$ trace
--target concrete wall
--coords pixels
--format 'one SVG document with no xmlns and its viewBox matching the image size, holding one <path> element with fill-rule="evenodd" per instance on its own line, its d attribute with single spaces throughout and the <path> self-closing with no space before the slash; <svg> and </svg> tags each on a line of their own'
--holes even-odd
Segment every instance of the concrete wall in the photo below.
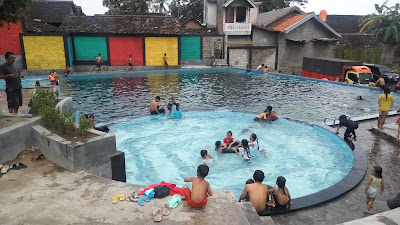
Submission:
<svg viewBox="0 0 400 225">
<path fill-rule="evenodd" d="M 111 65 L 114 66 L 124 66 L 129 67 L 129 55 L 132 55 L 132 66 L 143 66 L 143 52 L 142 37 L 110 37 L 109 40 L 110 55 Z"/>
<path fill-rule="evenodd" d="M 168 59 L 167 61 L 169 65 L 178 65 L 178 38 L 176 37 L 145 37 L 145 49 L 146 65 L 155 66 L 159 65 L 164 65 L 163 59 L 164 53 L 167 53 L 167 57 Z"/>
<path fill-rule="evenodd" d="M 378 64 L 390 65 L 394 63 L 395 59 L 394 54 L 395 48 L 391 46 L 379 46 L 372 47 L 368 46 L 362 47 L 354 47 L 342 45 L 338 45 L 334 47 L 334 57 L 342 59 L 346 59 Z"/>
<path fill-rule="evenodd" d="M 292 39 L 303 39 L 322 38 L 331 38 L 335 37 L 333 33 L 332 33 L 326 28 L 321 24 L 314 19 L 311 19 L 306 22 L 298 27 L 287 34 L 287 38 Z"/>
<path fill-rule="evenodd" d="M 181 46 L 180 51 L 181 49 L 181 60 L 200 60 L 201 58 L 201 38 L 199 37 L 188 37 L 184 36 L 186 37 L 181 37 L 181 43 L 180 41 Z"/>
<path fill-rule="evenodd" d="M 56 107 L 57 107 L 63 112 L 72 112 L 73 106 L 73 98 L 71 97 L 64 97 L 61 101 L 57 103 Z"/>
<path fill-rule="evenodd" d="M 37 118 L 32 118 L 27 121 L 18 123 L 8 127 L 0 129 L 0 141 L 1 145 L 0 152 L 0 164 L 1 164 L 7 161 L 15 159 L 18 154 L 23 150 L 28 148 L 32 146 L 33 140 L 30 134 L 33 126 L 41 123 L 41 117 L 35 117 Z"/>
<path fill-rule="evenodd" d="M 229 52 L 229 66 L 231 66 L 241 68 L 246 68 L 248 63 L 250 51 L 249 49 L 230 49 Z"/>
<path fill-rule="evenodd" d="M 254 70 L 257 66 L 261 64 L 265 64 L 271 71 L 271 69 L 275 69 L 276 51 L 275 47 L 271 49 L 253 49 L 252 52 L 252 60 L 251 65 L 252 63 L 252 67 Z"/>
<path fill-rule="evenodd" d="M 69 64 L 70 67 L 73 67 L 73 63 L 74 57 L 73 52 L 72 37 L 70 36 L 68 36 L 67 39 L 68 50 Z"/>
<path fill-rule="evenodd" d="M 64 41 L 63 36 L 23 36 L 23 39 L 25 54 L 27 69 L 32 70 L 61 69 L 65 68 L 66 63 Z"/>
<path fill-rule="evenodd" d="M 206 21 L 204 22 L 208 23 L 206 25 L 207 28 L 216 28 L 217 24 L 217 4 L 215 3 L 211 3 L 206 0 L 207 3 L 205 7 L 206 13 Z"/>
<path fill-rule="evenodd" d="M 334 45 L 332 44 L 328 44 L 312 42 L 307 44 L 301 44 L 291 43 L 286 40 L 284 35 L 280 33 L 279 41 L 278 66 L 278 70 L 288 73 L 292 74 L 293 72 L 297 75 L 301 75 L 301 69 L 302 65 L 303 57 L 333 57 L 334 55 L 333 49 Z"/>
<path fill-rule="evenodd" d="M 98 58 L 98 54 L 102 54 L 102 60 L 108 60 L 107 47 L 106 38 L 104 37 L 74 37 L 74 40 L 76 60 L 89 60 L 93 61 L 93 65 L 97 56 Z"/>
<path fill-rule="evenodd" d="M 277 39 L 278 33 L 264 30 L 256 28 L 253 28 L 252 38 L 253 44 L 253 46 L 275 46 L 277 43 Z"/>
<path fill-rule="evenodd" d="M 115 137 L 113 134 L 103 133 L 100 136 L 89 139 L 87 143 L 74 143 L 52 133 L 40 125 L 32 126 L 32 131 L 31 135 L 35 145 L 39 148 L 46 158 L 60 166 L 72 171 L 83 170 L 94 174 L 100 176 L 111 179 L 112 178 L 111 163 L 110 159 L 116 152 L 116 146 Z"/>
</svg>

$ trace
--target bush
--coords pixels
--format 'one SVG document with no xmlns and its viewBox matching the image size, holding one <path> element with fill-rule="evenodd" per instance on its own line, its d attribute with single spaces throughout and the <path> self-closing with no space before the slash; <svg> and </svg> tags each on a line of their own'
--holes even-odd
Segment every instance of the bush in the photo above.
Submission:
<svg viewBox="0 0 400 225">
<path fill-rule="evenodd" d="M 48 107 L 54 107 L 55 102 L 57 97 L 55 93 L 47 89 L 48 90 L 38 90 L 34 96 L 30 99 L 29 104 L 31 108 L 31 112 L 34 114 L 40 114 L 42 113 L 40 112 Z"/>
<path fill-rule="evenodd" d="M 81 115 L 80 117 L 78 130 L 81 135 L 86 136 L 87 133 L 90 128 L 91 128 L 91 124 L 89 120 L 85 115 Z"/>
<path fill-rule="evenodd" d="M 43 118 L 46 126 L 53 128 L 59 131 L 64 134 L 68 134 L 74 132 L 75 130 L 75 116 L 70 113 L 64 113 L 58 108 L 50 107 L 46 107 L 41 111 L 41 115 Z"/>
</svg>

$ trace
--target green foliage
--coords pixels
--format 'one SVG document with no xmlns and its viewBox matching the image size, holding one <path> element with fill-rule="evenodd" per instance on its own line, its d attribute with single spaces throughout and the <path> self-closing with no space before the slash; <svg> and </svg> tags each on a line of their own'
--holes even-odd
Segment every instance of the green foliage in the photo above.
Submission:
<svg viewBox="0 0 400 225">
<path fill-rule="evenodd" d="M 294 2 L 300 4 L 301 6 L 309 2 L 307 1 L 309 0 L 259 0 L 261 3 L 259 10 L 260 8 L 260 13 L 265 12 L 271 11 L 276 9 L 285 8 L 290 6 L 291 5 L 289 4 Z"/>
<path fill-rule="evenodd" d="M 21 11 L 25 9 L 31 4 L 32 0 L 0 0 L 0 21 L 3 21 L 7 24 L 11 23 L 15 23 L 19 20 L 21 15 L 20 16 Z M 0 23 L 0 27 L 1 27 L 5 24 L 1 23 Z"/>
<path fill-rule="evenodd" d="M 392 45 L 400 45 L 400 12 L 399 14 L 400 7 L 400 3 L 396 3 L 393 7 L 387 7 L 388 0 L 387 0 L 380 6 L 375 3 L 375 7 L 377 14 L 370 14 L 360 19 L 359 23 L 360 29 L 360 33 L 375 33 L 379 37 L 380 37 L 388 43 Z"/>
<path fill-rule="evenodd" d="M 40 114 L 42 110 L 48 107 L 54 107 L 55 101 L 57 97 L 55 93 L 47 89 L 45 90 L 38 90 L 34 96 L 30 99 L 29 104 L 31 108 L 31 112 L 34 114 Z"/>
<path fill-rule="evenodd" d="M 61 112 L 60 108 L 49 107 L 47 107 L 41 111 L 41 115 L 43 118 L 46 126 L 53 128 L 59 131 L 64 134 L 68 134 L 74 132 L 75 130 L 75 125 L 74 120 L 75 122 L 75 118 L 71 113 L 67 113 Z"/>
<path fill-rule="evenodd" d="M 172 16 L 179 18 L 181 22 L 187 21 L 188 20 L 192 18 L 200 22 L 202 21 L 203 15 L 203 1 L 193 0 L 172 0 L 171 4 L 169 6 L 170 11 Z"/>
<path fill-rule="evenodd" d="M 149 6 L 149 1 L 143 0 L 103 0 L 103 4 L 104 6 L 109 8 L 109 11 L 106 12 L 106 14 L 126 14 L 143 13 L 148 12 Z"/>
<path fill-rule="evenodd" d="M 85 115 L 81 115 L 80 118 L 79 123 L 79 127 L 78 129 L 80 134 L 84 136 L 86 136 L 86 135 L 88 131 L 91 127 L 91 124 L 88 118 L 85 117 Z"/>
</svg>

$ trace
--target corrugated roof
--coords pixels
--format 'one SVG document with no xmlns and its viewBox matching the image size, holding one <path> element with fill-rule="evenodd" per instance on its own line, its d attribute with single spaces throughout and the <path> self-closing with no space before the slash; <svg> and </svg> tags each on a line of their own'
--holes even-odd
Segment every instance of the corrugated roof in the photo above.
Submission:
<svg viewBox="0 0 400 225">
<path fill-rule="evenodd" d="M 71 16 L 66 18 L 60 27 L 61 31 L 65 33 L 83 33 L 116 34 L 158 34 L 169 35 L 192 34 L 214 35 L 219 33 L 214 29 L 183 29 L 178 18 L 162 16 L 149 16 L 127 15 L 104 15 L 102 16 Z"/>
<path fill-rule="evenodd" d="M 72 1 L 33 1 L 29 8 L 25 11 L 24 16 L 31 19 L 40 19 L 44 23 L 61 24 L 66 17 L 72 15 L 84 15 L 82 12 L 80 7 L 76 7 Z"/>
<path fill-rule="evenodd" d="M 290 7 L 274 10 L 269 12 L 261 13 L 258 15 L 257 20 L 257 25 L 262 26 L 267 26 L 279 19 L 293 12 L 298 13 L 304 13 L 299 7 L 295 6 L 291 7 Z"/>
<path fill-rule="evenodd" d="M 53 32 L 58 32 L 59 30 L 60 29 L 56 26 L 55 26 L 38 21 L 32 20 L 34 19 L 25 18 L 25 24 L 27 32 L 39 33 L 46 32 L 44 33 Z"/>
<path fill-rule="evenodd" d="M 304 14 L 299 14 L 283 18 L 273 23 L 269 26 L 267 26 L 268 29 L 276 31 L 285 32 L 285 30 L 298 22 L 302 20 L 311 14 L 312 13 L 302 13 Z"/>
</svg>

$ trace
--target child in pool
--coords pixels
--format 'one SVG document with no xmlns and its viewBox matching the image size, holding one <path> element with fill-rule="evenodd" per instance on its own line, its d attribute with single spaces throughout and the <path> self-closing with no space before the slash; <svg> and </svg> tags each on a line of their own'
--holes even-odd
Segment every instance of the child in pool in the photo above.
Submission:
<svg viewBox="0 0 400 225">
<path fill-rule="evenodd" d="M 374 166 L 371 170 L 371 175 L 368 181 L 368 183 L 365 189 L 366 197 L 367 195 L 366 204 L 367 202 L 367 207 L 364 211 L 369 214 L 374 214 L 371 210 L 374 201 L 378 194 L 378 190 L 380 186 L 380 190 L 381 188 L 380 194 L 382 194 L 384 190 L 384 180 L 382 176 L 382 168 L 379 166 Z"/>
<path fill-rule="evenodd" d="M 242 157 L 246 160 L 248 160 L 253 156 L 251 156 L 249 147 L 248 142 L 246 139 L 243 139 L 241 143 L 238 147 L 235 147 L 233 148 L 237 155 L 244 156 Z"/>
<path fill-rule="evenodd" d="M 253 134 L 250 135 L 250 139 L 251 143 L 249 143 L 249 146 L 253 146 L 254 148 L 255 149 L 261 153 L 266 151 L 265 150 L 264 148 L 260 148 L 259 146 L 258 139 L 257 135 L 253 133 Z"/>
<path fill-rule="evenodd" d="M 178 103 L 176 103 L 176 109 L 174 109 L 174 118 L 182 118 L 182 110 L 180 108 L 180 104 Z"/>
<path fill-rule="evenodd" d="M 267 205 L 274 207 L 277 206 L 285 206 L 289 204 L 291 205 L 293 204 L 288 188 L 285 186 L 286 180 L 283 176 L 279 176 L 277 179 L 276 183 L 278 187 L 273 188 L 268 190 L 268 193 L 271 197 L 271 202 L 267 202 Z"/>
<path fill-rule="evenodd" d="M 207 150 L 201 150 L 200 154 L 201 154 L 203 164 L 204 164 L 208 166 L 209 166 L 209 163 L 211 163 L 211 159 L 213 158 L 208 152 Z"/>
<path fill-rule="evenodd" d="M 223 143 L 222 146 L 226 148 L 231 148 L 235 146 L 239 145 L 239 143 L 238 141 L 236 142 L 235 143 L 234 138 L 232 138 L 232 132 L 230 131 L 227 132 L 227 137 L 223 139 Z"/>
</svg>

